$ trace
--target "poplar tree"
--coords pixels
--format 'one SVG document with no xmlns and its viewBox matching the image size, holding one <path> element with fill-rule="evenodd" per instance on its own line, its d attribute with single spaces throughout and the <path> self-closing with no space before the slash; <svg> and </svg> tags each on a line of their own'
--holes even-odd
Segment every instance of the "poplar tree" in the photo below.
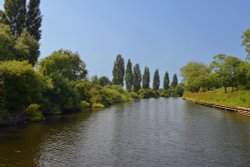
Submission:
<svg viewBox="0 0 250 167">
<path fill-rule="evenodd" d="M 159 90 L 160 82 L 159 71 L 157 68 L 154 73 L 153 82 L 153 89 L 155 90 Z"/>
<path fill-rule="evenodd" d="M 148 67 L 146 67 L 145 66 L 144 71 L 142 82 L 142 86 L 145 90 L 146 89 L 150 88 L 150 72 Z"/>
<path fill-rule="evenodd" d="M 141 73 L 139 64 L 136 64 L 133 69 L 133 75 L 134 73 L 133 78 L 133 87 L 135 92 L 138 92 L 140 90 L 141 86 Z"/>
<path fill-rule="evenodd" d="M 21 34 L 26 25 L 26 0 L 5 0 L 4 7 L 4 11 L 1 11 L 1 22 L 2 22 L 9 25 L 11 29 L 11 31 L 15 38 L 17 39 Z"/>
<path fill-rule="evenodd" d="M 163 88 L 164 90 L 168 90 L 169 88 L 169 73 L 166 71 L 164 75 Z"/>
<path fill-rule="evenodd" d="M 132 90 L 133 82 L 133 77 L 132 64 L 130 58 L 127 63 L 126 70 L 125 79 L 126 85 L 126 89 L 130 91 Z"/>
<path fill-rule="evenodd" d="M 42 17 L 41 12 L 39 7 L 40 5 L 40 0 L 30 0 L 28 5 L 28 9 L 26 22 L 26 26 L 27 30 L 31 36 L 32 36 L 38 41 L 39 41 L 41 37 L 41 33 L 40 26 L 41 28 Z"/>
<path fill-rule="evenodd" d="M 124 82 L 124 70 L 125 72 L 124 65 L 124 60 L 122 56 L 121 55 L 117 55 L 116 60 L 114 63 L 113 70 L 113 81 L 112 79 L 113 84 L 118 85 L 119 85 L 123 86 Z"/>
<path fill-rule="evenodd" d="M 176 74 L 174 74 L 173 77 L 173 79 L 171 83 L 171 87 L 175 88 L 178 84 L 178 79 Z"/>
</svg>

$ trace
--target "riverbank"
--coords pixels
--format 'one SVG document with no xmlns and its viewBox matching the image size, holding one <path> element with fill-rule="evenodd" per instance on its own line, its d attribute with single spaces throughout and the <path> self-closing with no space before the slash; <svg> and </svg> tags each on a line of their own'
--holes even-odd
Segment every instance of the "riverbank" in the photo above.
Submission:
<svg viewBox="0 0 250 167">
<path fill-rule="evenodd" d="M 193 93 L 191 92 L 186 92 L 183 96 L 184 99 L 193 102 L 197 104 L 205 105 L 211 107 L 219 108 L 225 110 L 236 112 L 241 115 L 250 116 L 250 91 L 246 90 L 241 90 L 233 92 L 224 93 L 222 89 L 217 89 L 217 90 L 206 92 Z"/>
</svg>

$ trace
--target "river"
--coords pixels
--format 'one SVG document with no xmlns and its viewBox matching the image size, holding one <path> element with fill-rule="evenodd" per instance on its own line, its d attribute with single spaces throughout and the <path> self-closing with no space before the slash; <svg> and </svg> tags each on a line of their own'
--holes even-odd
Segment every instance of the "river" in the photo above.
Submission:
<svg viewBox="0 0 250 167">
<path fill-rule="evenodd" d="M 78 167 L 84 166 L 95 167 L 187 167 L 230 167 L 234 166 L 241 167 L 250 167 L 250 118 L 212 108 L 198 105 L 185 101 L 180 98 L 160 98 L 158 99 L 148 99 L 136 101 L 128 104 L 118 105 L 99 111 L 88 112 L 52 117 L 42 123 L 32 123 L 23 127 L 17 127 L 5 128 L 0 130 L 0 166 L 15 167 Z"/>
</svg>

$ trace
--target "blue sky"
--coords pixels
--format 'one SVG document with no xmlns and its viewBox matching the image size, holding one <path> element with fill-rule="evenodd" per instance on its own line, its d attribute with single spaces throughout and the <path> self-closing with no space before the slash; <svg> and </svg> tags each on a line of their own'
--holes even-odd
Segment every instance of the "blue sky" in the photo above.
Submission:
<svg viewBox="0 0 250 167">
<path fill-rule="evenodd" d="M 130 58 L 133 64 L 139 63 L 142 71 L 145 65 L 150 66 L 151 76 L 156 68 L 159 68 L 161 77 L 166 70 L 169 71 L 171 76 L 175 73 L 179 73 L 180 68 L 190 61 L 198 61 L 206 63 L 210 62 L 213 56 L 222 53 L 239 57 L 243 59 L 247 56 L 243 47 L 241 45 L 241 35 L 250 25 L 249 0 L 144 0 L 41 0 L 41 8 L 43 16 L 41 48 L 41 58 L 47 56 L 52 52 L 61 48 L 78 51 L 85 62 L 89 71 L 89 76 L 96 74 L 100 76 L 105 75 L 111 78 L 113 63 L 117 54 L 122 54 L 126 61 Z M 1 9 L 4 1 L 0 0 Z"/>
</svg>

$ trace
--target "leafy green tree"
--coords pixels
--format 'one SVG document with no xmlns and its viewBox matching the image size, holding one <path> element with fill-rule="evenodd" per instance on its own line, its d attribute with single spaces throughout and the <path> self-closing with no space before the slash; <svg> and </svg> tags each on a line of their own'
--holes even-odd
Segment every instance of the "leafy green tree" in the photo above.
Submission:
<svg viewBox="0 0 250 167">
<path fill-rule="evenodd" d="M 2 24 L 0 22 L 0 61 L 9 60 L 13 60 L 14 58 L 15 52 L 14 45 L 15 47 L 14 37 L 11 33 L 11 31 L 8 25 Z"/>
<path fill-rule="evenodd" d="M 124 82 L 124 71 L 125 73 L 124 61 L 123 57 L 121 55 L 117 55 L 116 60 L 114 63 L 113 72 L 113 81 L 112 79 L 113 84 L 119 85 L 123 86 Z"/>
<path fill-rule="evenodd" d="M 139 64 L 136 64 L 133 69 L 133 75 L 134 73 L 133 78 L 133 87 L 135 92 L 138 92 L 140 90 L 141 86 L 141 73 Z"/>
<path fill-rule="evenodd" d="M 210 78 L 211 72 L 210 67 L 202 63 L 196 62 L 189 62 L 187 65 L 181 68 L 181 75 L 186 86 L 186 89 L 193 92 L 197 92 L 204 88 L 204 89 L 208 89 L 214 86 L 216 86 L 210 82 Z"/>
<path fill-rule="evenodd" d="M 168 90 L 169 88 L 169 73 L 166 71 L 164 75 L 163 88 L 164 90 Z"/>
<path fill-rule="evenodd" d="M 16 60 L 20 60 L 20 61 L 24 60 L 28 60 L 28 62 L 34 66 L 37 61 L 40 54 L 39 47 L 39 43 L 25 30 L 24 30 L 16 41 L 16 43 L 15 41 Z"/>
<path fill-rule="evenodd" d="M 241 60 L 237 58 L 232 56 L 228 56 L 221 54 L 214 57 L 214 61 L 211 64 L 211 66 L 216 73 L 218 74 L 218 78 L 223 86 L 224 88 L 225 93 L 227 93 L 227 88 L 228 86 L 232 86 L 232 91 L 234 91 L 236 87 L 237 89 L 239 77 L 241 76 L 241 69 L 240 71 Z"/>
<path fill-rule="evenodd" d="M 171 84 L 171 87 L 175 88 L 178 84 L 178 79 L 176 74 L 174 74 L 173 77 Z"/>
<path fill-rule="evenodd" d="M 149 89 L 150 87 L 150 71 L 148 67 L 145 67 L 144 70 L 142 82 L 142 87 L 145 89 Z"/>
<path fill-rule="evenodd" d="M 125 78 L 126 86 L 127 90 L 131 91 L 132 90 L 133 82 L 133 77 L 132 64 L 130 58 L 127 63 L 126 70 Z"/>
<path fill-rule="evenodd" d="M 85 63 L 81 60 L 79 55 L 76 51 L 75 53 L 68 50 L 58 50 L 60 51 L 53 52 L 52 55 L 49 56 L 40 61 L 39 65 L 39 69 L 45 76 L 49 76 L 56 73 L 56 74 L 60 74 L 64 77 L 70 80 L 78 80 L 85 79 L 87 74 L 87 71 Z"/>
<path fill-rule="evenodd" d="M 154 73 L 153 82 L 153 89 L 155 90 L 159 90 L 160 82 L 159 71 L 157 68 Z"/>
<path fill-rule="evenodd" d="M 26 22 L 26 26 L 27 30 L 31 36 L 32 36 L 38 41 L 40 40 L 41 36 L 41 29 L 40 29 L 42 21 L 42 17 L 41 12 L 39 7 L 40 5 L 40 0 L 30 0 L 28 5 L 28 9 Z"/>
<path fill-rule="evenodd" d="M 22 32 L 25 27 L 26 23 L 26 0 L 5 0 L 4 5 L 4 11 L 1 12 L 1 21 L 4 23 L 9 25 L 11 29 L 12 33 L 16 39 L 20 36 Z"/>
<path fill-rule="evenodd" d="M 108 77 L 104 76 L 103 76 L 99 78 L 99 84 L 102 86 L 110 85 L 111 83 L 111 82 Z"/>
</svg>

